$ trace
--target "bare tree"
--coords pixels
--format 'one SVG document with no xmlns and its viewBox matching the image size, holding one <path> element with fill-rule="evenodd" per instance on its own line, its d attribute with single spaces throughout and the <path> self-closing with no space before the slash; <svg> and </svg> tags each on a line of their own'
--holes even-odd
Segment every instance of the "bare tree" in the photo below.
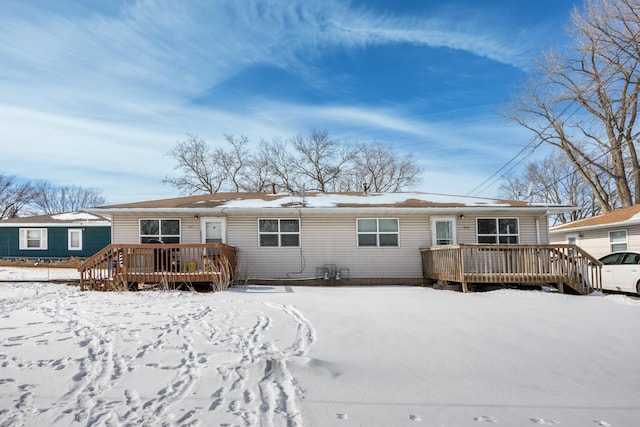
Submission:
<svg viewBox="0 0 640 427">
<path fill-rule="evenodd" d="M 166 177 L 162 182 L 172 185 L 182 193 L 187 195 L 200 194 L 210 194 L 217 193 L 223 184 L 225 179 L 224 169 L 216 157 L 216 153 L 212 151 L 205 141 L 196 135 L 190 134 L 185 141 L 178 142 L 175 148 L 169 152 L 169 156 L 173 157 L 177 164 L 174 168 L 183 174 L 178 177 Z"/>
<path fill-rule="evenodd" d="M 0 219 L 14 218 L 23 214 L 26 207 L 31 199 L 33 192 L 33 188 L 31 184 L 27 182 L 20 182 L 15 176 L 8 176 L 0 173 Z"/>
<path fill-rule="evenodd" d="M 298 181 L 293 166 L 297 160 L 292 156 L 287 144 L 282 140 L 277 138 L 270 141 L 261 140 L 259 148 L 258 158 L 261 159 L 261 163 L 266 165 L 267 176 L 271 178 L 278 188 L 288 192 L 295 192 L 302 188 Z"/>
<path fill-rule="evenodd" d="M 615 209 L 618 202 L 623 208 L 640 202 L 640 167 L 635 145 L 638 137 L 636 121 L 640 88 L 638 48 L 640 29 L 638 15 L 640 0 L 587 1 L 585 11 L 573 10 L 572 21 L 575 46 L 571 54 L 548 53 L 539 69 L 539 79 L 531 82 L 525 93 L 514 100 L 506 116 L 533 132 L 539 141 L 559 148 L 590 188 L 603 211 Z M 615 192 L 611 192 L 609 184 L 612 180 L 615 184 Z"/>
<path fill-rule="evenodd" d="M 360 189 L 364 187 L 373 192 L 396 192 L 413 185 L 417 182 L 421 170 L 411 155 L 400 156 L 393 152 L 391 145 L 378 142 L 371 143 L 360 143 L 356 145 L 353 157 L 353 166 L 349 178 L 348 189 Z"/>
<path fill-rule="evenodd" d="M 236 138 L 232 135 L 225 134 L 225 139 L 230 149 L 219 148 L 215 150 L 214 158 L 219 160 L 225 182 L 228 182 L 234 192 L 238 192 L 247 189 L 248 185 L 247 181 L 248 179 L 247 175 L 249 166 L 252 162 L 251 155 L 247 147 L 248 141 L 247 136 L 241 136 Z"/>
<path fill-rule="evenodd" d="M 257 153 L 257 154 L 250 156 L 246 169 L 246 173 L 244 179 L 243 186 L 246 191 L 255 192 L 265 192 L 272 191 L 272 185 L 275 185 L 275 179 L 272 178 L 270 167 L 269 160 L 261 146 Z"/>
<path fill-rule="evenodd" d="M 29 205 L 33 212 L 48 214 L 79 211 L 85 208 L 97 206 L 101 205 L 105 203 L 105 199 L 101 194 L 101 190 L 94 188 L 88 188 L 70 185 L 56 186 L 44 181 L 40 181 L 33 185 L 32 197 L 29 203 Z"/>
<path fill-rule="evenodd" d="M 563 204 L 580 208 L 576 211 L 572 211 L 568 214 L 561 213 L 554 218 L 555 223 L 564 223 L 590 217 L 601 213 L 601 208 L 587 183 L 577 174 L 575 169 L 567 157 L 555 152 L 542 159 L 530 162 L 521 174 L 506 178 L 500 189 L 500 196 L 508 199 L 555 204 Z"/>
<path fill-rule="evenodd" d="M 349 146 L 342 144 L 330 137 L 328 131 L 313 129 L 307 137 L 299 136 L 291 139 L 291 144 L 296 152 L 296 161 L 291 165 L 305 189 L 324 192 L 340 190 L 339 185 L 339 178 L 347 173 L 349 163 L 353 158 L 353 152 Z"/>
<path fill-rule="evenodd" d="M 380 143 L 350 145 L 331 138 L 326 130 L 313 130 L 306 136 L 291 137 L 287 141 L 277 137 L 269 141 L 261 140 L 255 153 L 249 149 L 249 140 L 244 136 L 236 137 L 225 134 L 226 146 L 212 149 L 202 138 L 192 135 L 185 141 L 179 142 L 169 155 L 177 161 L 176 169 L 183 174 L 178 177 L 166 177 L 163 182 L 170 184 L 185 194 L 210 194 L 222 191 L 270 191 L 273 184 L 279 191 L 296 192 L 304 189 L 324 192 L 337 191 L 361 190 L 364 183 L 372 191 L 398 191 L 416 182 L 419 169 L 410 156 L 401 157 L 392 151 L 391 146 Z"/>
</svg>

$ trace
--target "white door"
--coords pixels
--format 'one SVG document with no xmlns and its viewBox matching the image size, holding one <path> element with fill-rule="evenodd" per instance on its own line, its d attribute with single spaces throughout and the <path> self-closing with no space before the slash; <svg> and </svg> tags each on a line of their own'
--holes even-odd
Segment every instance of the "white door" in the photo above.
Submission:
<svg viewBox="0 0 640 427">
<path fill-rule="evenodd" d="M 576 234 L 569 234 L 567 235 L 566 236 L 566 243 L 569 244 L 578 245 L 578 235 Z"/>
<path fill-rule="evenodd" d="M 201 218 L 202 242 L 204 243 L 226 243 L 226 222 L 224 218 Z"/>
<path fill-rule="evenodd" d="M 431 217 L 431 222 L 432 246 L 448 245 L 456 244 L 456 222 L 455 217 Z"/>
</svg>

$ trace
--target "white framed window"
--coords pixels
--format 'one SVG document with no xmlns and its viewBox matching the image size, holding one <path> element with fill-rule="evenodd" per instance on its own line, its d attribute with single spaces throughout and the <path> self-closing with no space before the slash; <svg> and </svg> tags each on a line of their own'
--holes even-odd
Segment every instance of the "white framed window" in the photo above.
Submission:
<svg viewBox="0 0 640 427">
<path fill-rule="evenodd" d="M 140 243 L 158 243 L 158 241 L 165 243 L 180 243 L 181 237 L 180 231 L 181 229 L 181 224 L 179 219 L 140 219 L 139 223 L 140 235 Z"/>
<path fill-rule="evenodd" d="M 432 216 L 431 219 L 432 246 L 447 245 L 451 245 L 456 243 L 456 217 L 444 217 Z"/>
<path fill-rule="evenodd" d="M 46 250 L 48 246 L 47 232 L 47 228 L 19 228 L 19 250 Z"/>
<path fill-rule="evenodd" d="M 519 244 L 519 229 L 518 218 L 478 218 L 476 223 L 477 227 L 477 242 L 481 244 Z"/>
<path fill-rule="evenodd" d="M 258 219 L 258 226 L 259 247 L 300 247 L 300 219 Z"/>
<path fill-rule="evenodd" d="M 82 250 L 82 229 L 68 229 L 68 250 L 71 251 L 78 250 L 78 251 Z"/>
<path fill-rule="evenodd" d="M 396 218 L 360 218 L 356 220 L 357 224 L 357 239 L 358 247 L 399 247 L 399 220 Z"/>
<path fill-rule="evenodd" d="M 627 234 L 627 230 L 618 230 L 614 231 L 609 231 L 609 239 L 611 252 L 626 251 L 628 248 Z"/>
</svg>

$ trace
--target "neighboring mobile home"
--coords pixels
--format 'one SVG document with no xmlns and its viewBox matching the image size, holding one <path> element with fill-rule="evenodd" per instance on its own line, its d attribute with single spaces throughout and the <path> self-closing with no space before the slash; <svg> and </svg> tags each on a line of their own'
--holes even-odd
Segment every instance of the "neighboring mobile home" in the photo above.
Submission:
<svg viewBox="0 0 640 427">
<path fill-rule="evenodd" d="M 619 209 L 589 218 L 553 227 L 549 230 L 549 234 L 551 243 L 564 243 L 575 244 L 595 257 L 600 258 L 608 253 L 620 251 L 640 251 L 640 204 L 629 207 Z"/>
<path fill-rule="evenodd" d="M 7 219 L 0 221 L 0 258 L 41 259 L 60 259 L 72 257 L 85 258 L 91 256 L 111 242 L 111 231 L 110 222 L 101 217 L 82 212 L 73 212 L 51 215 L 45 215 Z"/>
<path fill-rule="evenodd" d="M 423 248 L 457 244 L 490 245 L 544 245 L 549 243 L 547 215 L 571 210 L 566 206 L 551 206 L 524 202 L 420 193 L 322 193 L 288 194 L 248 193 L 219 193 L 206 195 L 133 203 L 93 208 L 89 212 L 110 219 L 112 224 L 112 249 L 102 253 L 103 258 L 119 251 L 121 257 L 141 249 L 142 244 L 164 242 L 163 249 L 170 250 L 172 245 L 183 261 L 173 269 L 185 271 L 187 245 L 224 244 L 232 246 L 239 273 L 253 281 L 275 280 L 287 283 L 347 280 L 354 284 L 419 284 L 426 277 L 423 268 Z M 537 252 L 527 252 L 540 265 L 539 247 Z M 200 261 L 193 261 L 193 269 L 200 268 Z"/>
</svg>

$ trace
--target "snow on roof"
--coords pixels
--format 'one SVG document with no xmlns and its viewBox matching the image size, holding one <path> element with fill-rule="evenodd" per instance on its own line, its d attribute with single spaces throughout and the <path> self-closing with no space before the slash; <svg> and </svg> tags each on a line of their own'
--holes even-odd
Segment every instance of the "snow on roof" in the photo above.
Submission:
<svg viewBox="0 0 640 427">
<path fill-rule="evenodd" d="M 412 201 L 422 203 L 473 206 L 510 206 L 507 202 L 497 200 L 423 193 L 383 193 L 361 194 L 314 193 L 303 197 L 299 195 L 282 194 L 271 200 L 257 199 L 241 199 L 231 200 L 222 204 L 223 207 L 243 208 L 280 207 L 288 205 L 301 205 L 312 208 L 322 208 L 344 206 L 384 206 L 406 204 Z"/>
<path fill-rule="evenodd" d="M 65 213 L 53 215 L 52 214 L 51 219 L 55 220 L 66 221 L 85 221 L 104 220 L 97 216 L 88 213 L 82 212 L 72 212 L 70 213 Z"/>
<path fill-rule="evenodd" d="M 91 212 L 101 212 L 135 210 L 152 210 L 159 209 L 170 210 L 219 208 L 248 209 L 302 207 L 309 208 L 359 208 L 363 207 L 374 208 L 452 208 L 475 207 L 504 208 L 526 208 L 551 209 L 565 211 L 573 208 L 566 206 L 539 204 L 520 201 L 472 197 L 416 192 L 379 193 L 363 193 L 351 192 L 333 193 L 310 192 L 306 193 L 280 193 L 276 194 L 262 193 L 219 193 L 159 200 L 155 200 L 107 206 L 92 209 Z"/>
<path fill-rule="evenodd" d="M 0 227 L 33 226 L 73 226 L 77 225 L 88 226 L 109 226 L 111 222 L 104 218 L 84 212 L 70 212 L 50 215 L 41 215 L 0 220 Z"/>
</svg>

